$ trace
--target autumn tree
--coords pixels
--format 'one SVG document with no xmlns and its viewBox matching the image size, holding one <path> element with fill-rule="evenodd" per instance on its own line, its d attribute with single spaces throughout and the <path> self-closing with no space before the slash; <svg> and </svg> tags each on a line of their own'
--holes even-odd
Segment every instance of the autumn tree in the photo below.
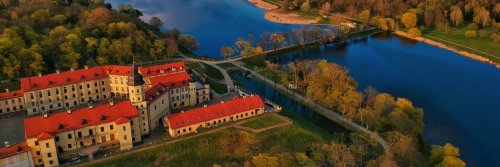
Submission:
<svg viewBox="0 0 500 167">
<path fill-rule="evenodd" d="M 370 19 L 371 15 L 370 10 L 363 10 L 359 15 L 360 19 L 365 20 L 363 21 L 368 21 Z"/>
<path fill-rule="evenodd" d="M 452 25 L 457 26 L 458 26 L 462 23 L 464 18 L 463 19 L 463 14 L 461 8 L 458 6 L 452 6 L 451 8 L 450 19 L 451 23 L 452 21 Z"/>
<path fill-rule="evenodd" d="M 178 51 L 178 46 L 174 38 L 167 38 L 166 41 L 166 46 L 167 44 L 166 51 L 166 58 L 169 58 L 174 56 L 177 55 Z"/>
<path fill-rule="evenodd" d="M 417 22 L 417 15 L 415 13 L 411 12 L 408 12 L 402 15 L 402 19 L 401 20 L 404 25 L 407 29 L 415 27 Z"/>
<path fill-rule="evenodd" d="M 253 156 L 251 160 L 251 164 L 255 166 L 256 167 L 277 167 L 279 166 L 278 159 L 279 158 L 272 156 L 267 155 L 269 154 L 260 154 L 257 156 Z"/>
<path fill-rule="evenodd" d="M 475 23 L 479 25 L 484 28 L 485 27 L 489 24 L 490 20 L 490 13 L 486 8 L 482 7 L 479 7 L 474 10 L 473 20 L 474 22 Z"/>
<path fill-rule="evenodd" d="M 446 143 L 443 147 L 439 146 L 433 146 L 429 160 L 430 161 L 430 165 L 434 166 L 443 167 L 465 167 L 466 163 L 460 159 L 460 156 L 459 149 L 453 146 L 452 144 Z"/>
<path fill-rule="evenodd" d="M 226 45 L 223 45 L 220 51 L 221 56 L 225 59 L 228 57 L 232 56 L 234 54 L 234 50 L 230 47 Z"/>
<path fill-rule="evenodd" d="M 162 39 L 158 39 L 154 41 L 153 47 L 150 48 L 149 53 L 150 51 L 150 55 L 154 60 L 158 60 L 162 58 L 165 53 L 166 47 L 165 49 L 166 45 L 165 41 L 161 40 Z"/>
<path fill-rule="evenodd" d="M 187 50 L 191 53 L 195 50 L 197 50 L 200 46 L 198 42 L 194 36 L 188 35 L 180 35 L 179 38 L 179 42 L 180 46 L 181 46 Z"/>
<path fill-rule="evenodd" d="M 284 35 L 283 35 L 279 33 L 275 33 L 271 34 L 271 42 L 274 47 L 275 52 L 277 48 L 277 47 L 282 44 L 286 40 Z"/>
</svg>

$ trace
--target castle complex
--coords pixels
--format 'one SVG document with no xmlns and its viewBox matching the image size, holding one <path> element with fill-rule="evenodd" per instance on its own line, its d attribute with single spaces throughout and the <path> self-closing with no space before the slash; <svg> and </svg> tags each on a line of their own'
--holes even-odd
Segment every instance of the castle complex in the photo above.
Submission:
<svg viewBox="0 0 500 167">
<path fill-rule="evenodd" d="M 4 93 L 0 93 L 0 114 L 15 112 L 27 112 L 28 118 L 24 119 L 25 141 L 12 146 L 8 145 L 0 149 L 0 166 L 58 166 L 65 162 L 60 162 L 62 157 L 70 157 L 79 154 L 90 156 L 98 150 L 120 149 L 125 150 L 133 148 L 134 144 L 139 143 L 154 129 L 161 125 L 165 128 L 169 135 L 173 137 L 194 132 L 199 128 L 211 127 L 264 113 L 264 104 L 259 96 L 252 96 L 240 98 L 236 97 L 228 101 L 189 110 L 184 112 L 183 108 L 211 101 L 209 85 L 190 81 L 192 80 L 183 61 L 149 67 L 125 66 L 102 66 L 36 76 L 21 78 L 21 89 L 12 91 L 8 90 Z"/>
</svg>

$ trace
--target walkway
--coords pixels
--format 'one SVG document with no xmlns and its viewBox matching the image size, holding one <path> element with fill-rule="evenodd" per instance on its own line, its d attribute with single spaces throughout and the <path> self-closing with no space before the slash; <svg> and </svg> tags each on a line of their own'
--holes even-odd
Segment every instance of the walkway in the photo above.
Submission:
<svg viewBox="0 0 500 167">
<path fill-rule="evenodd" d="M 198 62 L 202 62 L 211 66 L 215 68 L 220 71 L 223 75 L 224 76 L 224 80 L 226 84 L 228 92 L 231 92 L 232 90 L 236 90 L 234 88 L 234 84 L 231 78 L 225 69 L 224 69 L 217 65 L 215 65 L 221 62 L 219 61 L 212 61 L 200 60 L 188 57 L 182 54 L 178 55 L 183 58 L 179 59 L 180 60 Z"/>
<path fill-rule="evenodd" d="M 370 136 L 377 140 L 377 141 L 384 149 L 386 154 L 389 155 L 390 153 L 390 148 L 386 141 L 376 133 L 371 131 L 356 123 L 335 112 L 320 105 L 316 105 L 315 103 L 310 102 L 303 96 L 293 91 L 291 91 L 282 85 L 275 82 L 265 77 L 260 74 L 245 67 L 237 63 L 233 62 L 234 65 L 239 67 L 244 70 L 252 72 L 253 76 L 265 82 L 270 85 L 274 85 L 274 89 L 279 89 L 288 93 L 292 95 L 291 99 L 292 98 L 296 99 L 297 101 L 309 106 L 315 107 L 317 112 L 321 115 L 331 120 L 344 127 L 352 130 L 361 132 Z"/>
</svg>

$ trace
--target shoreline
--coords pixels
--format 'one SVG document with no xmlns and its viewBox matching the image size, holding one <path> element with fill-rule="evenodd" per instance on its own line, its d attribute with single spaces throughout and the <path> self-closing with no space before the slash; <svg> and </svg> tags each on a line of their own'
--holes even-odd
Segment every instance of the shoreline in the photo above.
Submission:
<svg viewBox="0 0 500 167">
<path fill-rule="evenodd" d="M 494 65 L 497 69 L 500 69 L 500 64 L 494 62 L 490 59 L 482 56 L 476 55 L 476 54 L 450 47 L 445 44 L 426 38 L 422 37 L 414 37 L 407 33 L 399 30 L 397 30 L 392 33 L 399 36 L 415 40 L 421 42 L 450 51 L 456 53 L 460 55 L 474 60 L 477 61 Z"/>
<path fill-rule="evenodd" d="M 269 21 L 282 24 L 299 24 L 303 25 L 308 24 L 314 24 L 318 22 L 315 20 L 311 20 L 302 18 L 300 15 L 289 13 L 283 14 L 285 13 L 279 13 L 278 8 L 279 10 L 279 7 L 264 1 L 265 0 L 249 0 L 247 1 L 262 9 L 266 9 L 266 13 L 264 14 L 264 18 Z"/>
</svg>

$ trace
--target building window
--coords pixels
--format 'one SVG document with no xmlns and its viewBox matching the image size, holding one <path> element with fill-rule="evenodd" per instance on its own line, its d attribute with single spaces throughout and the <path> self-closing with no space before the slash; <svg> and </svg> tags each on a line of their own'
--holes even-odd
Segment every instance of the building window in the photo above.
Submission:
<svg viewBox="0 0 500 167">
<path fill-rule="evenodd" d="M 71 149 L 72 148 L 72 144 L 68 144 L 68 148 Z"/>
<path fill-rule="evenodd" d="M 127 140 L 127 135 L 124 135 L 124 140 Z"/>
<path fill-rule="evenodd" d="M 49 164 L 53 164 L 53 161 L 51 160 L 49 160 Z"/>
<path fill-rule="evenodd" d="M 35 146 L 38 146 L 39 144 L 39 142 L 37 141 L 35 141 Z"/>
<path fill-rule="evenodd" d="M 46 148 L 49 148 L 50 144 L 49 146 L 49 143 L 46 143 Z"/>
<path fill-rule="evenodd" d="M 72 139 L 72 134 L 69 134 L 67 135 L 68 139 Z"/>
<path fill-rule="evenodd" d="M 51 153 L 47 153 L 47 157 L 52 157 L 52 154 Z"/>
<path fill-rule="evenodd" d="M 40 155 L 40 151 L 36 151 L 36 155 L 39 156 Z"/>
<path fill-rule="evenodd" d="M 59 140 L 59 136 L 56 136 L 55 139 L 56 142 L 60 141 Z"/>
<path fill-rule="evenodd" d="M 101 127 L 101 132 L 104 132 L 104 127 Z"/>
<path fill-rule="evenodd" d="M 123 131 L 126 131 L 126 126 L 123 126 Z"/>
<path fill-rule="evenodd" d="M 114 129 L 113 125 L 110 125 L 110 130 L 113 130 Z"/>
</svg>

